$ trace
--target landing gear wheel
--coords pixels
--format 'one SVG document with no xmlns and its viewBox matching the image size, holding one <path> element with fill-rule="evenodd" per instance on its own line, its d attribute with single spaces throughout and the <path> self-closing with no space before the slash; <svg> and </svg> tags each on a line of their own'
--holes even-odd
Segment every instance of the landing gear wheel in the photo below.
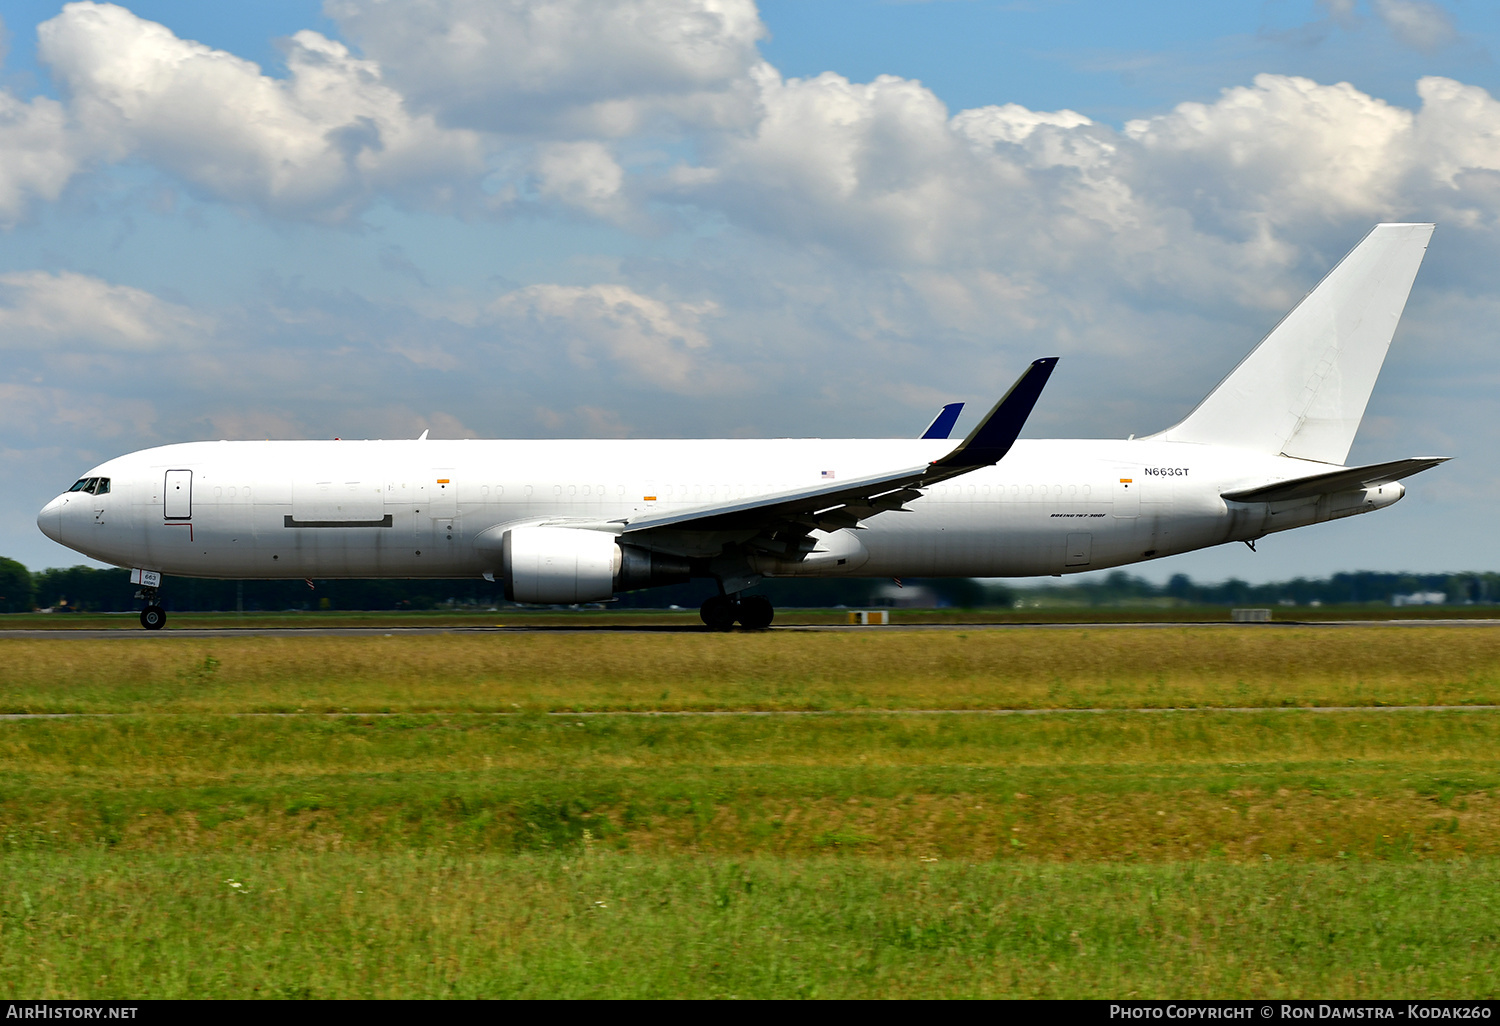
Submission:
<svg viewBox="0 0 1500 1026">
<path fill-rule="evenodd" d="M 761 595 L 753 595 L 739 600 L 738 619 L 742 626 L 749 629 L 764 629 L 769 627 L 774 618 L 774 608 L 769 599 Z"/>
<path fill-rule="evenodd" d="M 161 630 L 165 623 L 165 614 L 163 608 L 157 605 L 149 605 L 140 612 L 140 621 L 142 626 L 149 630 Z"/>
<path fill-rule="evenodd" d="M 700 617 L 710 630 L 721 631 L 730 630 L 735 622 L 738 605 L 726 596 L 714 595 L 705 600 L 700 609 Z"/>
</svg>

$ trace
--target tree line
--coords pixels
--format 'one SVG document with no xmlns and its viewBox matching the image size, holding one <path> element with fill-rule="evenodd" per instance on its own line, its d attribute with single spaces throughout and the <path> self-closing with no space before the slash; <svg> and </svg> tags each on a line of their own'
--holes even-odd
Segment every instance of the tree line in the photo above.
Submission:
<svg viewBox="0 0 1500 1026">
<path fill-rule="evenodd" d="M 1409 574 L 1365 571 L 1255 585 L 1237 579 L 1201 584 L 1179 573 L 1160 585 L 1118 570 L 1102 578 L 1024 588 L 971 579 L 908 580 L 902 590 L 883 580 L 765 580 L 757 589 L 779 607 L 879 606 L 915 598 L 917 603 L 962 608 L 1043 605 L 1125 606 L 1147 604 L 1238 606 L 1388 604 L 1408 596 L 1451 604 L 1500 604 L 1500 573 Z M 169 611 L 388 610 L 424 610 L 448 607 L 498 607 L 506 604 L 501 585 L 483 580 L 313 580 L 264 580 L 230 581 L 166 577 L 161 600 Z M 126 570 L 79 566 L 31 572 L 18 562 L 0 557 L 0 612 L 26 612 L 35 609 L 124 612 L 140 608 Z M 610 608 L 695 608 L 714 590 L 711 581 L 624 594 L 611 603 Z"/>
</svg>

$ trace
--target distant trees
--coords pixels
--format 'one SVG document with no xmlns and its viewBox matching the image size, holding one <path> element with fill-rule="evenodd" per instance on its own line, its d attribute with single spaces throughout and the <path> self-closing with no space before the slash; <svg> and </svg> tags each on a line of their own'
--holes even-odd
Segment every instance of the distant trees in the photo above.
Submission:
<svg viewBox="0 0 1500 1026">
<path fill-rule="evenodd" d="M 1102 581 L 1077 584 L 1051 584 L 1016 592 L 1032 602 L 1041 599 L 1091 605 L 1125 605 L 1143 599 L 1169 599 L 1182 604 L 1219 606 L 1330 605 L 1388 603 L 1399 596 L 1437 593 L 1453 604 L 1490 604 L 1500 602 L 1500 573 L 1409 574 L 1366 571 L 1338 573 L 1323 579 L 1305 578 L 1255 585 L 1236 579 L 1202 585 L 1179 573 L 1160 586 L 1116 570 Z"/>
<path fill-rule="evenodd" d="M 1442 595 L 1449 604 L 1500 604 L 1500 573 L 1407 574 L 1364 571 L 1256 585 L 1235 579 L 1203 585 L 1180 573 L 1161 586 L 1119 570 L 1085 583 L 1057 582 L 1035 587 L 967 579 L 907 579 L 903 584 L 926 591 L 940 606 L 970 608 L 1042 603 L 1099 606 L 1179 604 L 1222 606 L 1322 605 L 1388 603 L 1398 595 Z M 478 578 L 458 580 L 316 580 L 312 590 L 302 580 L 232 581 L 166 578 L 161 598 L 169 611 L 325 609 L 340 610 L 424 610 L 447 606 L 490 607 L 506 604 L 501 585 Z M 123 613 L 139 608 L 127 570 L 80 567 L 47 569 L 33 574 L 17 561 L 0 558 L 0 612 L 23 612 L 37 607 Z M 785 579 L 765 579 L 756 589 L 780 608 L 889 605 L 889 580 Z M 622 594 L 610 608 L 662 608 L 673 604 L 693 609 L 714 590 L 711 581 Z"/>
<path fill-rule="evenodd" d="M 129 584 L 129 571 L 119 569 L 97 569 L 83 566 L 68 568 L 54 568 L 41 571 L 33 576 L 35 584 L 34 603 L 41 608 L 66 608 L 100 612 L 129 611 L 140 606 L 132 598 L 135 588 Z"/>
<path fill-rule="evenodd" d="M 16 561 L 0 557 L 0 612 L 25 612 L 33 609 L 34 582 L 32 576 L 25 566 Z"/>
</svg>

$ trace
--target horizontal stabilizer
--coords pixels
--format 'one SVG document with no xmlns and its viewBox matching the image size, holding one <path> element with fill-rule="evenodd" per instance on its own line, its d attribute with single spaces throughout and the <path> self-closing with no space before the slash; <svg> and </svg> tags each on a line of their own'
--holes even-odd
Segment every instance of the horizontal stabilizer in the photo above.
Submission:
<svg viewBox="0 0 1500 1026">
<path fill-rule="evenodd" d="M 1400 480 L 1431 468 L 1447 461 L 1449 457 L 1424 457 L 1406 459 L 1361 467 L 1341 468 L 1321 474 L 1223 493 L 1223 499 L 1239 502 L 1276 502 L 1372 487 Z"/>
<path fill-rule="evenodd" d="M 952 430 L 965 404 L 962 401 L 945 405 L 919 438 L 926 440 L 944 440 L 949 438 Z"/>
</svg>

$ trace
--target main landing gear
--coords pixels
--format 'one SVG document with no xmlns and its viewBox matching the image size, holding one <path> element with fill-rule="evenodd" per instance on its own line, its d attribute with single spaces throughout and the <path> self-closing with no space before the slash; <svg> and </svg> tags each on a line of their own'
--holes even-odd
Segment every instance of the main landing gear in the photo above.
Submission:
<svg viewBox="0 0 1500 1026">
<path fill-rule="evenodd" d="M 717 631 L 729 631 L 736 621 L 747 629 L 764 629 L 770 626 L 774 618 L 774 608 L 766 596 L 752 595 L 741 598 L 737 595 L 715 595 L 705 600 L 700 609 L 700 616 L 709 629 Z"/>
<path fill-rule="evenodd" d="M 147 604 L 142 610 L 139 616 L 141 625 L 148 630 L 159 630 L 163 628 L 166 621 L 165 612 L 158 600 L 158 589 L 154 587 L 143 587 L 136 592 L 135 597 L 146 600 Z"/>
</svg>

